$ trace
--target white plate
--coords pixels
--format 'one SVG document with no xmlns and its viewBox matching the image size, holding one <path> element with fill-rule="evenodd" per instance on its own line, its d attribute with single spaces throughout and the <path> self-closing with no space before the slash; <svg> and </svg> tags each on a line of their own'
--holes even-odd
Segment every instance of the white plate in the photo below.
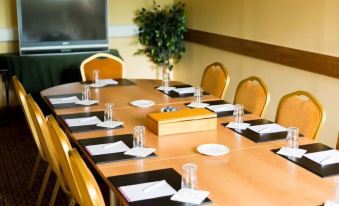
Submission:
<svg viewBox="0 0 339 206">
<path fill-rule="evenodd" d="M 130 102 L 133 106 L 145 108 L 145 107 L 149 107 L 154 105 L 155 103 L 154 101 L 150 100 L 137 100 Z"/>
<path fill-rule="evenodd" d="M 202 144 L 197 147 L 197 151 L 202 154 L 212 156 L 218 156 L 223 155 L 229 153 L 230 150 L 229 149 L 227 146 L 220 144 Z"/>
</svg>

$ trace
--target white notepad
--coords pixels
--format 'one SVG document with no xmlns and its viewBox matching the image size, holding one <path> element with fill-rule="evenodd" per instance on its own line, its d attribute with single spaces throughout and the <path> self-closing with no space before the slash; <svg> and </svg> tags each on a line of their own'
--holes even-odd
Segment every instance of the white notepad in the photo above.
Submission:
<svg viewBox="0 0 339 206">
<path fill-rule="evenodd" d="M 176 87 L 167 87 L 167 88 L 163 86 L 159 86 L 161 87 L 156 88 L 157 90 L 164 91 L 170 91 L 176 89 Z"/>
<path fill-rule="evenodd" d="M 193 93 L 195 92 L 195 88 L 193 87 L 188 87 L 184 88 L 177 88 L 172 91 L 174 91 L 180 94 L 184 94 Z"/>
<path fill-rule="evenodd" d="M 76 101 L 75 104 L 77 104 L 87 106 L 91 105 L 96 104 L 100 101 L 98 100 L 78 100 L 80 101 Z"/>
<path fill-rule="evenodd" d="M 143 200 L 156 198 L 165 196 L 169 196 L 175 194 L 176 190 L 168 184 L 165 180 L 160 180 L 162 181 L 149 182 L 145 183 L 126 186 L 123 186 L 118 188 L 120 191 L 128 201 L 129 202 L 131 202 Z"/>
<path fill-rule="evenodd" d="M 129 155 L 139 157 L 145 157 L 151 154 L 157 150 L 153 148 L 147 148 L 135 147 L 133 148 L 132 148 L 124 153 L 125 155 Z"/>
<path fill-rule="evenodd" d="M 97 116 L 91 116 L 93 117 L 76 118 L 69 119 L 65 119 L 65 121 L 69 127 L 85 126 L 92 125 L 96 125 L 102 122 L 101 121 Z"/>
<path fill-rule="evenodd" d="M 291 157 L 301 158 L 307 151 L 303 149 L 287 147 L 283 147 L 276 153 L 278 154 Z"/>
<path fill-rule="evenodd" d="M 199 190 L 195 190 L 183 188 L 184 189 L 180 189 L 176 194 L 174 194 L 171 198 L 172 201 L 176 201 L 193 204 L 201 204 L 208 196 L 210 192 L 208 191 Z"/>
<path fill-rule="evenodd" d="M 339 163 L 339 151 L 337 150 L 327 150 L 325 151 L 317 152 L 305 154 L 304 156 L 311 160 L 316 162 L 322 165 L 325 165 Z"/>
<path fill-rule="evenodd" d="M 255 132 L 258 133 L 262 134 L 269 133 L 274 133 L 287 131 L 287 129 L 286 128 L 281 126 L 281 125 L 274 123 L 269 124 L 257 125 L 248 127 L 248 129 L 250 129 Z"/>
<path fill-rule="evenodd" d="M 247 129 L 250 125 L 249 123 L 243 123 L 229 122 L 231 123 L 227 123 L 229 124 L 224 127 L 235 129 L 239 129 L 243 130 Z"/>
<path fill-rule="evenodd" d="M 103 87 L 109 85 L 117 85 L 118 83 L 118 82 L 112 79 L 100 79 L 98 83 L 94 83 L 90 84 L 90 87 L 97 88 Z"/>
<path fill-rule="evenodd" d="M 120 121 L 105 121 L 107 122 L 102 122 L 96 125 L 96 126 L 101 127 L 108 128 L 112 128 L 112 129 L 120 126 L 124 124 L 124 122 Z"/>
<path fill-rule="evenodd" d="M 325 206 L 339 206 L 339 202 L 330 201 L 326 201 L 324 205 Z"/>
<path fill-rule="evenodd" d="M 77 96 L 70 96 L 72 97 L 56 98 L 51 98 L 48 100 L 52 103 L 50 104 L 63 104 L 74 103 L 80 100 L 79 99 Z"/>
<path fill-rule="evenodd" d="M 219 105 L 212 105 L 205 107 L 207 108 L 214 112 L 218 112 L 217 113 L 219 112 L 234 111 L 234 105 L 232 104 L 221 104 Z"/>
<path fill-rule="evenodd" d="M 92 145 L 86 146 L 86 148 L 91 155 L 97 155 L 108 154 L 124 152 L 130 149 L 123 141 L 117 141 L 119 142 L 109 143 L 104 144 Z"/>
<path fill-rule="evenodd" d="M 197 108 L 204 108 L 210 104 L 206 103 L 203 103 L 193 102 L 187 105 L 188 107 Z"/>
</svg>

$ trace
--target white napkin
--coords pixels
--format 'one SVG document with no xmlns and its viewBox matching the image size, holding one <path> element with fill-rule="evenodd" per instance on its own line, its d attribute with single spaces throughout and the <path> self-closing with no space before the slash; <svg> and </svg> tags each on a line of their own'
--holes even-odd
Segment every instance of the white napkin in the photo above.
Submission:
<svg viewBox="0 0 339 206">
<path fill-rule="evenodd" d="M 234 111 L 234 105 L 232 104 L 222 104 L 218 105 L 212 105 L 205 107 L 213 111 L 214 112 L 219 112 L 230 111 Z"/>
<path fill-rule="evenodd" d="M 210 104 L 206 103 L 203 103 L 193 102 L 187 105 L 188 107 L 197 108 L 204 108 Z"/>
<path fill-rule="evenodd" d="M 118 82 L 112 79 L 100 79 L 98 83 L 94 83 L 90 84 L 90 87 L 97 88 L 103 87 L 109 85 L 117 85 L 118 83 Z"/>
<path fill-rule="evenodd" d="M 93 117 L 76 118 L 69 119 L 65 119 L 65 121 L 69 127 L 83 126 L 92 125 L 96 125 L 102 122 L 101 121 L 97 116 L 91 116 Z"/>
<path fill-rule="evenodd" d="M 174 91 L 180 94 L 184 94 L 193 93 L 195 92 L 195 88 L 193 87 L 188 87 L 184 88 L 177 88 L 172 91 Z"/>
<path fill-rule="evenodd" d="M 86 146 L 86 148 L 92 156 L 93 155 L 98 155 L 107 154 L 124 152 L 130 149 L 123 141 L 120 141 L 116 142 L 103 144 L 93 145 Z"/>
<path fill-rule="evenodd" d="M 241 123 L 231 122 L 227 125 L 226 126 L 227 128 L 238 129 L 244 130 L 248 128 L 250 125 L 249 123 Z"/>
<path fill-rule="evenodd" d="M 99 100 L 78 100 L 80 101 L 76 101 L 75 104 L 83 105 L 87 106 L 95 104 L 99 102 Z"/>
<path fill-rule="evenodd" d="M 53 104 L 60 104 L 75 103 L 77 101 L 79 101 L 79 98 L 76 96 L 70 96 L 72 97 L 56 98 L 50 98 L 49 101 Z"/>
<path fill-rule="evenodd" d="M 311 160 L 316 162 L 322 165 L 332 164 L 339 163 L 339 151 L 335 150 L 327 150 L 325 151 L 317 152 L 305 154 L 304 156 Z"/>
<path fill-rule="evenodd" d="M 287 147 L 283 147 L 276 153 L 278 154 L 291 157 L 301 158 L 307 151 L 303 149 Z"/>
<path fill-rule="evenodd" d="M 124 154 L 127 155 L 135 156 L 140 157 L 145 157 L 151 154 L 157 150 L 153 148 L 147 148 L 135 147 L 125 152 Z"/>
<path fill-rule="evenodd" d="M 339 206 L 339 202 L 330 201 L 326 201 L 324 205 L 325 206 Z"/>
<path fill-rule="evenodd" d="M 156 88 L 157 90 L 164 91 L 170 91 L 176 89 L 176 87 L 167 87 L 167 88 L 163 86 L 159 86 L 161 87 Z"/>
<path fill-rule="evenodd" d="M 105 122 L 101 122 L 95 126 L 107 128 L 115 128 L 120 126 L 124 124 L 124 122 L 118 121 L 107 121 Z"/>
<path fill-rule="evenodd" d="M 132 185 L 119 187 L 120 192 L 125 196 L 129 203 L 130 202 L 137 201 L 156 198 L 166 196 L 172 195 L 176 193 L 176 190 L 167 183 L 165 179 L 160 181 L 151 182 L 145 183 Z"/>
<path fill-rule="evenodd" d="M 257 125 L 248 127 L 248 129 L 250 129 L 255 132 L 262 134 L 269 133 L 274 133 L 286 131 L 288 130 L 286 128 L 281 126 L 281 125 L 274 123 L 271 124 L 269 124 Z"/>
<path fill-rule="evenodd" d="M 195 190 L 184 188 L 182 189 L 181 189 L 175 194 L 171 197 L 172 202 L 173 201 L 177 201 L 186 203 L 197 204 L 201 204 L 208 196 L 210 192 L 208 191 L 199 190 Z"/>
</svg>

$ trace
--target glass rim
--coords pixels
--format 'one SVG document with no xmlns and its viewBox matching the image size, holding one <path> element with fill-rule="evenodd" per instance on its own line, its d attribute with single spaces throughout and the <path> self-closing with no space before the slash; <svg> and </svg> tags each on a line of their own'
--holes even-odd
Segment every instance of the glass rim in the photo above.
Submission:
<svg viewBox="0 0 339 206">
<path fill-rule="evenodd" d="M 193 170 L 197 170 L 197 165 L 193 163 L 186 163 L 183 165 L 183 169 L 185 170 L 189 169 Z"/>
</svg>

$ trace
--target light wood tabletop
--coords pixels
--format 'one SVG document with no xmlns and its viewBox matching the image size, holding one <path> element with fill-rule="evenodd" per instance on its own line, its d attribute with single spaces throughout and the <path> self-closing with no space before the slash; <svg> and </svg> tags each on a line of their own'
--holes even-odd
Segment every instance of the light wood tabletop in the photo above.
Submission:
<svg viewBox="0 0 339 206">
<path fill-rule="evenodd" d="M 187 108 L 184 104 L 192 101 L 194 97 L 172 98 L 154 89 L 161 84 L 159 80 L 139 80 L 133 80 L 135 85 L 100 88 L 91 90 L 93 98 L 100 100 L 97 106 L 53 109 L 54 115 L 61 115 L 85 112 L 104 111 L 104 103 L 111 102 L 115 104 L 114 114 L 116 119 L 124 122 L 124 128 L 117 129 L 101 130 L 79 133 L 73 133 L 68 130 L 65 124 L 61 123 L 67 134 L 77 145 L 110 188 L 119 195 L 108 179 L 111 176 L 168 168 L 174 168 L 177 172 L 182 173 L 182 164 L 190 162 L 198 164 L 198 187 L 211 192 L 209 198 L 213 201 L 213 205 L 320 205 L 327 200 L 332 198 L 334 194 L 334 177 L 322 178 L 272 152 L 271 149 L 279 148 L 287 144 L 284 140 L 280 140 L 256 143 L 244 137 L 221 125 L 223 123 L 232 121 L 232 117 L 224 117 L 218 118 L 217 129 L 208 131 L 171 135 L 160 137 L 146 129 L 146 146 L 156 148 L 157 157 L 151 158 L 96 164 L 91 157 L 79 143 L 77 140 L 132 133 L 135 126 L 140 125 L 145 125 L 147 116 L 150 112 L 158 112 L 166 105 L 176 106 L 180 109 Z M 229 154 L 216 157 L 202 155 L 196 151 L 197 146 L 208 143 L 223 144 L 230 148 Z M 52 95 L 80 93 L 82 89 L 81 83 L 71 83 L 50 88 L 40 92 L 43 97 Z M 129 103 L 137 99 L 149 99 L 155 101 L 155 105 L 148 108 L 136 108 Z M 307 144 L 315 142 L 309 138 L 303 137 L 300 144 Z M 245 120 L 257 119 L 256 115 L 246 114 Z M 214 96 L 206 95 L 203 100 L 216 100 Z M 127 205 L 126 201 L 118 197 L 123 203 Z M 174 81 L 174 85 L 183 84 Z"/>
</svg>

